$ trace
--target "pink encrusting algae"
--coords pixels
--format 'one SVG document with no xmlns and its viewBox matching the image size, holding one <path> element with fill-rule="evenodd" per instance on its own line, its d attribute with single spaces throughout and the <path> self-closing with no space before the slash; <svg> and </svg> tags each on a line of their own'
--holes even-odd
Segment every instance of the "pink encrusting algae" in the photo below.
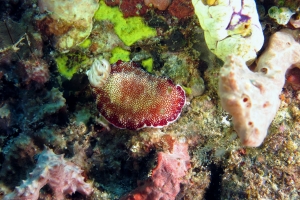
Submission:
<svg viewBox="0 0 300 200">
<path fill-rule="evenodd" d="M 144 181 L 140 182 L 139 186 L 128 194 L 122 197 L 121 200 L 169 200 L 176 199 L 176 197 L 180 191 L 181 185 L 182 185 L 188 182 L 184 177 L 187 175 L 188 171 L 191 167 L 190 158 L 188 151 L 188 145 L 185 143 L 180 143 L 176 141 L 171 148 L 172 148 L 171 152 L 159 152 L 157 156 L 157 165 L 152 171 L 151 177 L 150 177 Z"/>
<path fill-rule="evenodd" d="M 96 96 L 97 107 L 102 116 L 106 118 L 109 122 L 117 127 L 135 130 L 146 127 L 161 127 L 173 122 L 178 118 L 185 103 L 185 93 L 181 86 L 172 84 L 174 83 L 170 79 L 162 77 L 157 77 L 146 72 L 138 67 L 138 64 L 131 62 L 125 62 L 119 61 L 114 64 L 113 63 L 110 75 L 105 84 L 101 87 L 97 88 L 93 87 L 93 91 Z"/>
</svg>

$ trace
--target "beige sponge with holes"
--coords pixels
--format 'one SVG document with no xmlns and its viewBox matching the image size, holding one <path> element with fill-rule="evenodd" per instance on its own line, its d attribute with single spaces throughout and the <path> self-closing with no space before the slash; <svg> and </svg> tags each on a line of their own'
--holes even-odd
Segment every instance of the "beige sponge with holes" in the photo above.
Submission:
<svg viewBox="0 0 300 200">
<path fill-rule="evenodd" d="M 219 89 L 219 93 L 221 100 L 222 107 L 232 115 L 234 128 L 239 136 L 243 145 L 253 147 L 260 146 L 267 134 L 268 128 L 275 116 L 280 104 L 279 96 L 285 81 L 285 72 L 293 65 L 300 62 L 300 45 L 294 39 L 291 33 L 283 30 L 272 35 L 270 39 L 269 45 L 266 50 L 259 59 L 255 72 L 250 71 L 242 58 L 234 55 L 228 56 L 223 67 L 220 69 Z"/>
</svg>

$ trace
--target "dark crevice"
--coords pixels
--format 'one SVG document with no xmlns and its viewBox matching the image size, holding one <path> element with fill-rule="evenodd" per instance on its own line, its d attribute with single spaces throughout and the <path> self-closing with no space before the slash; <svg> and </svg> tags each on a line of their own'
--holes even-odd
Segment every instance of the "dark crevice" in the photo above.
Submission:
<svg viewBox="0 0 300 200">
<path fill-rule="evenodd" d="M 224 173 L 223 169 L 219 166 L 213 163 L 208 167 L 211 169 L 211 179 L 210 184 L 204 196 L 204 199 L 207 200 L 220 200 L 221 198 L 221 193 L 222 189 L 221 186 L 222 176 Z"/>
</svg>

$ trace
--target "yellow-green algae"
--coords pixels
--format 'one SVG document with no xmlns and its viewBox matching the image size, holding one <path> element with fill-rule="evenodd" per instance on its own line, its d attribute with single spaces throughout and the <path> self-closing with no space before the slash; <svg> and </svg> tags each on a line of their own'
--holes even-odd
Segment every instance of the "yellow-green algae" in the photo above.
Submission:
<svg viewBox="0 0 300 200">
<path fill-rule="evenodd" d="M 78 70 L 82 65 L 87 63 L 89 60 L 87 56 L 80 54 L 70 53 L 66 53 L 68 54 L 62 54 L 55 58 L 55 59 L 59 73 L 66 78 L 70 80 L 72 77 Z"/>
<path fill-rule="evenodd" d="M 130 51 L 127 51 L 119 47 L 117 47 L 113 49 L 112 52 L 112 56 L 109 60 L 109 61 L 111 64 L 117 62 L 119 60 L 126 61 L 130 61 Z"/>
<path fill-rule="evenodd" d="M 142 65 L 147 72 L 151 73 L 153 70 L 153 58 L 149 58 L 147 59 L 142 61 Z"/>
<path fill-rule="evenodd" d="M 192 93 L 192 89 L 189 87 L 181 86 L 184 90 L 186 94 L 187 95 L 191 95 Z"/>
<path fill-rule="evenodd" d="M 97 20 L 107 20 L 111 21 L 114 25 L 114 29 L 116 33 L 119 37 L 125 44 L 125 45 L 130 46 L 137 41 L 143 39 L 151 37 L 156 36 L 156 30 L 146 25 L 141 17 L 130 17 L 125 19 L 123 16 L 122 12 L 120 11 L 118 7 L 110 7 L 105 4 L 104 1 L 100 1 L 100 5 L 99 9 L 95 12 L 94 19 Z"/>
<path fill-rule="evenodd" d="M 91 43 L 92 43 L 91 39 L 87 38 L 89 39 L 84 40 L 79 46 L 82 48 L 86 49 L 86 48 L 90 47 Z"/>
</svg>

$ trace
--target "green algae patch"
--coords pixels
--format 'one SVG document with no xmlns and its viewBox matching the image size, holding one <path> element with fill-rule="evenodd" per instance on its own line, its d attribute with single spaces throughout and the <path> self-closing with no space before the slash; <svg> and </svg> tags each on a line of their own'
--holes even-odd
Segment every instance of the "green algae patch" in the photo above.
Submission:
<svg viewBox="0 0 300 200">
<path fill-rule="evenodd" d="M 95 12 L 94 19 L 97 20 L 107 20 L 111 21 L 114 25 L 114 28 L 115 32 L 119 37 L 125 44 L 125 45 L 130 46 L 137 41 L 140 40 L 151 37 L 156 36 L 156 30 L 146 25 L 141 17 L 134 17 L 124 18 L 122 13 L 119 9 L 118 7 L 110 7 L 106 5 L 103 1 L 100 1 L 100 5 L 99 9 Z"/>
<path fill-rule="evenodd" d="M 147 72 L 151 73 L 153 70 L 153 58 L 149 58 L 147 59 L 142 61 L 142 65 L 145 69 Z"/>
<path fill-rule="evenodd" d="M 66 78 L 70 80 L 74 74 L 78 71 L 81 66 L 89 62 L 87 61 L 89 60 L 87 56 L 79 54 L 71 53 L 67 53 L 69 54 L 64 54 L 60 55 L 57 57 L 55 59 L 59 73 Z"/>
<path fill-rule="evenodd" d="M 130 61 L 130 52 L 123 49 L 119 47 L 117 47 L 113 49 L 112 52 L 112 56 L 109 60 L 109 61 L 111 64 L 117 62 L 119 60 L 126 61 L 124 62 Z"/>
<path fill-rule="evenodd" d="M 186 94 L 187 95 L 191 95 L 192 93 L 192 89 L 189 87 L 181 86 L 184 90 Z"/>
<path fill-rule="evenodd" d="M 84 40 L 79 46 L 82 48 L 86 49 L 86 48 L 90 47 L 91 43 L 92 43 L 91 39 L 87 38 L 89 39 Z"/>
</svg>

